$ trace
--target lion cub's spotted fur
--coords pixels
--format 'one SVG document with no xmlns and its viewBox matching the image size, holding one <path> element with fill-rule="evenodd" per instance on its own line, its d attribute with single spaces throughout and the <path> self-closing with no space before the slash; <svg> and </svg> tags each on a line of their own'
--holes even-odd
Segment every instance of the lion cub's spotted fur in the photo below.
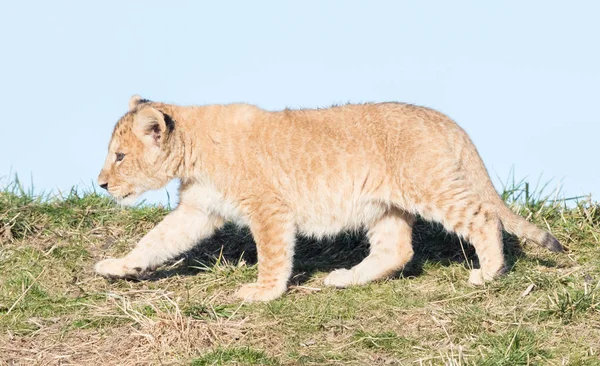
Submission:
<svg viewBox="0 0 600 366">
<path fill-rule="evenodd" d="M 292 269 L 295 235 L 300 233 L 319 237 L 366 226 L 371 247 L 370 254 L 354 268 L 335 270 L 324 279 L 325 284 L 340 287 L 364 283 L 390 275 L 402 268 L 412 257 L 411 231 L 416 214 L 443 224 L 446 229 L 468 239 L 476 248 L 481 268 L 471 271 L 470 283 L 480 284 L 501 274 L 504 268 L 501 228 L 556 251 L 563 249 L 555 238 L 511 212 L 497 195 L 477 151 L 464 131 L 445 115 L 430 109 L 399 103 L 348 105 L 324 109 L 269 112 L 250 105 L 241 104 L 186 107 L 147 101 L 135 95 L 130 101 L 130 110 L 116 125 L 110 142 L 108 155 L 98 181 L 118 200 L 131 204 L 144 191 L 161 187 L 174 178 L 181 178 L 179 206 L 141 240 L 134 250 L 123 258 L 103 260 L 96 265 L 97 273 L 110 277 L 137 276 L 188 250 L 230 220 L 249 226 L 258 248 L 258 281 L 241 287 L 237 296 L 247 300 L 271 300 L 283 294 Z"/>
</svg>

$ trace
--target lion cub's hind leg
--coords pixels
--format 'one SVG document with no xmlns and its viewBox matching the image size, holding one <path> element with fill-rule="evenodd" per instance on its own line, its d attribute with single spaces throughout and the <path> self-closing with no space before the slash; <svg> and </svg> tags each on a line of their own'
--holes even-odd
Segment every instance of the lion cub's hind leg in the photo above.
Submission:
<svg viewBox="0 0 600 366">
<path fill-rule="evenodd" d="M 486 281 L 492 280 L 502 274 L 506 271 L 503 252 L 502 231 L 502 224 L 495 210 L 487 204 L 480 204 L 471 208 L 479 212 L 479 214 L 473 216 L 465 231 L 462 234 L 468 238 L 471 243 L 475 248 L 480 264 L 480 268 L 471 270 L 469 282 L 474 285 L 481 285 Z"/>
<path fill-rule="evenodd" d="M 413 215 L 396 209 L 391 209 L 369 228 L 368 235 L 370 246 L 370 253 L 362 262 L 350 269 L 341 269 L 331 272 L 324 280 L 324 285 L 339 287 L 364 284 L 371 281 L 387 277 L 404 267 L 411 259 L 413 255 L 412 240 L 412 226 L 415 219 Z"/>
<path fill-rule="evenodd" d="M 439 217 L 441 222 L 448 231 L 452 231 L 465 238 L 474 246 L 480 263 L 480 268 L 471 270 L 469 282 L 474 285 L 483 285 L 485 281 L 489 281 L 505 273 L 502 236 L 502 224 L 493 204 L 483 201 L 478 195 L 469 193 L 466 189 L 459 189 L 458 193 L 450 191 L 441 195 L 436 208 L 429 212 L 422 212 L 427 216 Z"/>
</svg>

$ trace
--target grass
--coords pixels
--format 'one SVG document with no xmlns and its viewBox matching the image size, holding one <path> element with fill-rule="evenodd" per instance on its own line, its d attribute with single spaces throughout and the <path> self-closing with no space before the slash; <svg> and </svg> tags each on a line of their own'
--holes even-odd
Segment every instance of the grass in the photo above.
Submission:
<svg viewBox="0 0 600 366">
<path fill-rule="evenodd" d="M 248 347 L 241 347 L 239 348 L 233 348 L 221 349 L 221 348 L 211 351 L 199 358 L 194 359 L 191 363 L 192 366 L 204 366 L 222 364 L 231 364 L 229 363 L 247 365 L 280 365 L 279 361 L 273 358 L 268 357 L 264 351 L 255 350 Z"/>
<path fill-rule="evenodd" d="M 241 284 L 256 278 L 256 250 L 248 230 L 229 225 L 192 252 L 165 265 L 144 281 L 106 280 L 93 275 L 93 263 L 105 257 L 123 255 L 169 211 L 165 208 L 144 206 L 133 209 L 121 209 L 102 195 L 72 191 L 61 198 L 35 195 L 14 184 L 0 191 L 0 365 L 70 364 L 297 365 L 385 364 L 452 365 L 600 365 L 600 206 L 589 198 L 567 201 L 547 198 L 520 181 L 505 190 L 503 198 L 521 215 L 554 233 L 570 250 L 565 254 L 555 254 L 505 235 L 505 251 L 510 267 L 508 274 L 480 289 L 467 285 L 468 269 L 477 261 L 472 248 L 438 226 L 418 221 L 414 232 L 415 258 L 398 277 L 363 286 L 340 290 L 323 287 L 322 280 L 330 269 L 357 264 L 369 250 L 363 233 L 346 233 L 322 242 L 299 237 L 294 275 L 287 295 L 269 303 L 243 304 L 232 296 Z"/>
</svg>

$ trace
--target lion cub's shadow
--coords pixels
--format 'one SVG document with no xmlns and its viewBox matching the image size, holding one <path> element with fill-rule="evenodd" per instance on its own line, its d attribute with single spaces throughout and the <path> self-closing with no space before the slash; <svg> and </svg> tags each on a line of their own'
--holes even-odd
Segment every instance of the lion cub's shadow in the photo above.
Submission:
<svg viewBox="0 0 600 366">
<path fill-rule="evenodd" d="M 228 223 L 212 237 L 201 242 L 191 251 L 173 261 L 168 265 L 149 275 L 148 280 L 156 280 L 177 275 L 194 275 L 206 268 L 210 268 L 217 263 L 239 264 L 241 260 L 250 266 L 257 263 L 256 247 L 248 229 Z M 368 254 L 369 246 L 365 232 L 346 232 L 335 237 L 321 240 L 305 237 L 297 237 L 294 270 L 290 284 L 297 285 L 304 283 L 316 272 L 328 272 L 337 268 L 349 268 L 359 263 Z M 446 232 L 441 225 L 431 223 L 418 219 L 413 230 L 413 245 L 415 254 L 410 263 L 397 275 L 406 277 L 419 276 L 428 262 L 446 266 L 455 263 L 460 263 L 467 267 L 478 267 L 477 258 L 474 248 L 464 240 L 451 233 Z M 525 256 L 517 237 L 504 233 L 504 251 L 508 267 L 512 267 L 517 258 Z"/>
</svg>

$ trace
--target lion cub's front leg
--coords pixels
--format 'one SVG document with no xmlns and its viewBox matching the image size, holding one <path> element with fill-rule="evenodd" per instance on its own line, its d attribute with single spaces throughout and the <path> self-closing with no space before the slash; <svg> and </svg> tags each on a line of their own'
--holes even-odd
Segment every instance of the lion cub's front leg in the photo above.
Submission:
<svg viewBox="0 0 600 366">
<path fill-rule="evenodd" d="M 250 224 L 252 234 L 257 246 L 258 258 L 258 278 L 257 282 L 243 285 L 236 294 L 237 297 L 247 301 L 268 301 L 279 297 L 287 290 L 287 283 L 292 271 L 293 259 L 293 251 L 295 239 L 295 227 L 291 219 L 281 208 L 271 205 L 267 202 L 263 202 L 262 207 L 254 211 Z"/>
<path fill-rule="evenodd" d="M 212 235 L 217 228 L 223 225 L 222 218 L 208 215 L 198 210 L 181 204 L 178 208 L 166 216 L 157 226 L 144 236 L 132 251 L 124 257 L 120 258 L 102 260 L 95 265 L 95 271 L 102 276 L 112 278 L 124 278 L 139 277 L 148 271 L 156 268 L 168 260 L 190 249 L 200 240 Z"/>
</svg>

